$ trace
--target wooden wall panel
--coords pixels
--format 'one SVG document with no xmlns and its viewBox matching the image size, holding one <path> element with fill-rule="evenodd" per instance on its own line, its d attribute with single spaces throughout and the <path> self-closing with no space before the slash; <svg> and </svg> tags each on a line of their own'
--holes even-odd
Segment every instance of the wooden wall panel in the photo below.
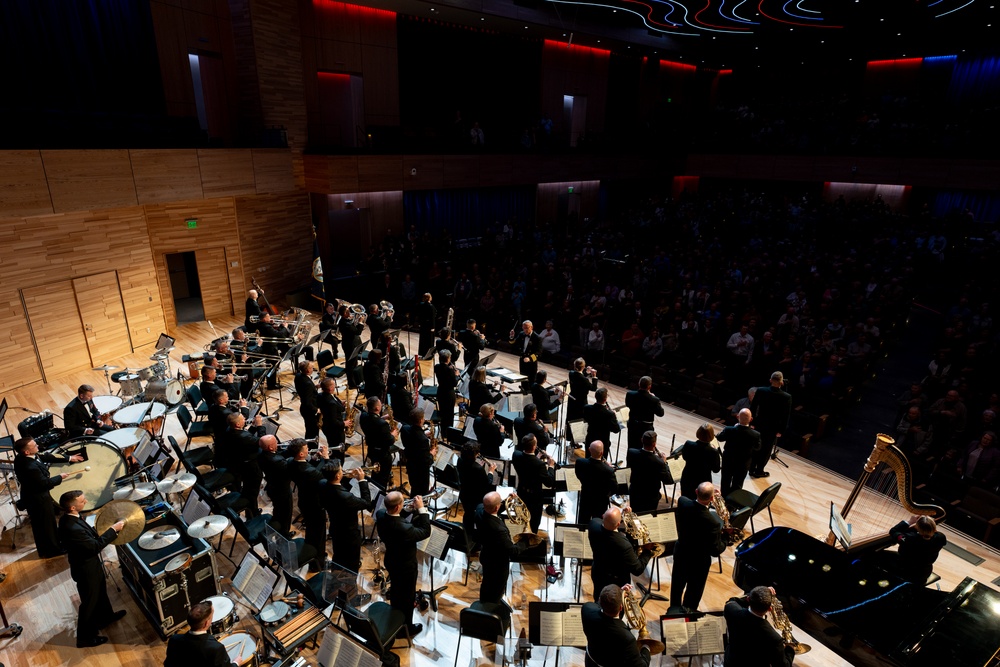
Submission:
<svg viewBox="0 0 1000 667">
<path fill-rule="evenodd" d="M 233 314 L 233 304 L 230 294 L 228 275 L 226 264 L 226 249 L 222 246 L 211 248 L 199 248 L 196 252 L 197 267 L 205 316 L 207 320 L 222 318 Z"/>
<path fill-rule="evenodd" d="M 35 150 L 23 151 L 0 151 L 0 218 L 17 217 L 48 214 L 53 212 L 52 203 L 40 152 Z"/>
<path fill-rule="evenodd" d="M 404 183 L 403 164 L 403 157 L 396 155 L 385 155 L 381 156 L 358 156 L 358 190 L 365 191 L 385 191 L 402 189 Z M 436 157 L 428 158 L 429 164 L 437 164 L 436 169 L 440 171 L 440 159 Z M 405 178 L 410 178 L 408 167 Z M 422 178 L 419 173 L 417 179 Z M 432 167 L 432 171 L 436 168 Z"/>
<path fill-rule="evenodd" d="M 128 150 L 43 150 L 41 154 L 55 212 L 65 212 L 85 209 L 123 207 L 136 205 L 137 201 Z"/>
<path fill-rule="evenodd" d="M 196 149 L 182 150 L 152 149 L 150 150 L 130 150 L 135 187 L 139 204 L 153 203 L 202 198 L 203 194 L 198 154 Z"/>
<path fill-rule="evenodd" d="M 147 251 L 146 258 L 126 268 L 119 268 L 118 273 L 119 283 L 131 341 L 134 348 L 138 348 L 155 343 L 160 333 L 165 331 L 165 324 L 161 304 L 161 296 L 158 289 L 156 271 Z"/>
<path fill-rule="evenodd" d="M 0 392 L 43 380 L 33 346 L 27 320 L 19 290 L 11 284 L 0 282 L 3 286 L 0 290 L 0 366 L 5 370 L 0 375 Z"/>
<path fill-rule="evenodd" d="M 77 305 L 83 325 L 91 362 L 94 367 L 108 363 L 132 352 L 117 275 L 114 270 L 72 280 Z"/>
<path fill-rule="evenodd" d="M 388 126 L 396 126 L 400 124 L 398 72 L 398 52 L 395 42 L 395 25 L 393 25 L 391 46 L 363 45 L 363 55 L 364 69 L 362 73 L 364 81 L 365 121 L 367 125 Z"/>
<path fill-rule="evenodd" d="M 291 191 L 295 189 L 295 182 L 292 170 L 291 154 L 288 150 L 280 149 L 254 149 L 252 152 L 253 166 L 255 178 L 255 193 L 260 194 Z"/>
<path fill-rule="evenodd" d="M 303 193 L 285 193 L 236 198 L 236 208 L 239 225 L 239 244 L 243 260 L 243 273 L 244 287 L 249 290 L 252 276 L 266 292 L 272 304 L 284 304 L 284 294 L 308 287 L 310 283 L 313 243 L 311 211 L 308 195 Z M 235 300 L 238 315 L 242 313 L 243 299 Z M 280 229 L 280 236 L 275 232 Z"/>
<path fill-rule="evenodd" d="M 282 126 L 286 128 L 288 144 L 293 151 L 301 153 L 307 142 L 307 117 L 302 68 L 302 42 L 300 33 L 299 4 L 297 0 L 250 0 L 250 12 L 262 115 L 265 126 Z"/>
<path fill-rule="evenodd" d="M 220 197 L 244 194 L 253 194 L 255 190 L 253 158 L 251 152 L 244 150 L 214 149 L 214 150 L 198 150 L 199 165 L 202 179 L 202 189 L 206 198 Z"/>
<path fill-rule="evenodd" d="M 83 328 L 79 315 L 72 281 L 66 280 L 24 289 L 22 293 L 28 318 L 46 378 L 84 369 L 90 367 L 91 361 Z"/>
</svg>

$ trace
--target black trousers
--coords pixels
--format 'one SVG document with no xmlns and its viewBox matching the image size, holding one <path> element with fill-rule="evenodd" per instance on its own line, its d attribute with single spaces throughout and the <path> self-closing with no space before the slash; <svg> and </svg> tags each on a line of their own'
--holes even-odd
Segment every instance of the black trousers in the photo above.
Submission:
<svg viewBox="0 0 1000 667">
<path fill-rule="evenodd" d="M 761 445 L 759 449 L 753 453 L 751 468 L 751 472 L 763 472 L 772 452 L 777 439 L 776 431 L 760 430 L 761 440 Z"/>
<path fill-rule="evenodd" d="M 98 636 L 99 629 L 110 620 L 114 612 L 107 593 L 106 582 L 103 571 L 98 560 L 96 567 L 90 565 L 87 572 L 80 575 L 76 582 L 81 603 L 78 616 L 78 641 L 84 641 L 91 640 Z"/>
<path fill-rule="evenodd" d="M 318 415 L 315 409 L 306 409 L 300 408 L 300 415 L 302 416 L 305 428 L 305 439 L 310 440 L 316 439 L 318 437 L 320 430 L 318 420 Z"/>
<path fill-rule="evenodd" d="M 390 568 L 387 566 L 391 583 L 389 594 L 391 608 L 402 613 L 407 624 L 412 624 L 412 614 L 414 606 L 416 593 L 417 571 L 416 562 Z"/>
<path fill-rule="evenodd" d="M 426 464 L 419 464 L 414 466 L 407 466 L 407 471 L 410 487 L 411 496 L 424 495 L 430 493 L 431 484 L 430 469 Z"/>
<path fill-rule="evenodd" d="M 506 589 L 507 583 L 510 573 L 510 565 L 509 561 L 504 561 L 496 563 L 485 562 L 481 561 L 483 574 L 483 578 L 481 583 L 479 601 L 486 603 L 492 603 L 499 604 L 502 600 Z"/>
<path fill-rule="evenodd" d="M 447 429 L 452 427 L 454 423 L 454 417 L 456 401 L 456 397 L 454 393 L 449 391 L 438 395 L 437 399 L 441 433 L 444 434 Z"/>
<path fill-rule="evenodd" d="M 671 586 L 670 606 L 683 606 L 691 610 L 697 609 L 705 589 L 708 575 L 712 562 L 712 556 L 703 554 L 687 555 L 682 552 L 678 553 L 675 549 Z"/>
<path fill-rule="evenodd" d="M 51 497 L 47 493 L 43 496 L 39 494 L 34 496 L 24 496 L 26 511 L 30 519 L 30 523 L 37 552 L 40 558 L 49 558 L 62 554 L 62 548 L 58 539 L 55 511 L 56 507 Z"/>
<path fill-rule="evenodd" d="M 251 517 L 259 513 L 259 497 L 263 476 L 256 459 L 239 463 L 238 468 L 240 480 L 240 487 L 239 491 L 240 495 L 248 500 L 250 504 L 247 510 L 247 516 Z"/>
<path fill-rule="evenodd" d="M 301 503 L 298 508 L 302 515 L 305 525 L 305 543 L 315 548 L 318 554 L 317 559 L 322 562 L 326 550 L 325 546 L 327 535 L 326 513 L 317 500 L 314 505 L 309 507 L 304 507 Z"/>
<path fill-rule="evenodd" d="M 290 530 L 292 515 L 292 496 L 290 492 L 288 493 L 277 493 L 273 494 L 269 493 L 272 503 L 272 518 L 269 524 L 276 530 L 287 536 Z"/>
<path fill-rule="evenodd" d="M 333 554 L 333 561 L 342 566 L 354 572 L 359 572 L 361 565 L 361 540 L 357 527 L 344 527 L 338 525 L 335 529 L 331 522 L 331 530 Z"/>
<path fill-rule="evenodd" d="M 727 463 L 723 462 L 721 473 L 721 493 L 724 498 L 731 492 L 742 488 L 749 471 L 749 465 L 741 462 L 733 463 Z"/>
</svg>

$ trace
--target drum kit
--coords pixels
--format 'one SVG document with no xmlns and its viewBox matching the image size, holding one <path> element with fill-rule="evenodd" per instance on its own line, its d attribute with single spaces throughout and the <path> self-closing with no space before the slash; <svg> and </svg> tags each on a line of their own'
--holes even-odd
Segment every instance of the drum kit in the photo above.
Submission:
<svg viewBox="0 0 1000 667">
<path fill-rule="evenodd" d="M 184 398 L 184 383 L 176 378 L 169 377 L 170 370 L 168 360 L 170 355 L 164 351 L 159 351 L 148 358 L 153 364 L 143 368 L 125 368 L 119 371 L 117 366 L 105 365 L 92 369 L 106 374 L 109 394 L 113 394 L 111 382 L 119 383 L 119 391 L 112 396 L 95 397 L 95 402 L 103 415 L 114 411 L 103 409 L 96 399 L 111 399 L 123 397 L 132 400 L 145 398 L 150 401 L 160 401 L 171 406 L 179 404 Z M 120 407 L 121 402 L 115 407 Z"/>
</svg>

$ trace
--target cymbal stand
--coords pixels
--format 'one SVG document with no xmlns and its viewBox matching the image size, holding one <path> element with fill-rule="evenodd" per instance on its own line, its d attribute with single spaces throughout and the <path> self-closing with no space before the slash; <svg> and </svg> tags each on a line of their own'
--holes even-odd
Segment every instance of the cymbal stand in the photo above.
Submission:
<svg viewBox="0 0 1000 667">
<path fill-rule="evenodd" d="M 770 459 L 776 462 L 785 468 L 789 468 L 789 465 L 779 457 L 778 453 L 779 449 L 778 440 L 776 437 L 773 447 L 772 451 L 770 455 Z"/>
<path fill-rule="evenodd" d="M 108 388 L 108 393 L 109 395 L 113 393 L 112 391 L 109 371 L 105 365 L 104 373 L 105 375 Z"/>
</svg>

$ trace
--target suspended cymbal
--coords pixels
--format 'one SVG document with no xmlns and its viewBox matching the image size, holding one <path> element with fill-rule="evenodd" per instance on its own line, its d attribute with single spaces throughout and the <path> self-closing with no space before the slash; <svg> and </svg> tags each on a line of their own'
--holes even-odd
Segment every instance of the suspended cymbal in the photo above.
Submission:
<svg viewBox="0 0 1000 667">
<path fill-rule="evenodd" d="M 134 488 L 130 485 L 119 488 L 113 494 L 114 500 L 125 500 L 136 501 L 147 497 L 153 494 L 156 490 L 155 485 L 151 482 L 136 483 Z"/>
<path fill-rule="evenodd" d="M 149 357 L 149 360 L 162 361 L 168 358 L 169 354 L 165 353 L 157 353 Z"/>
<path fill-rule="evenodd" d="M 173 493 L 179 493 L 190 488 L 195 484 L 197 479 L 195 475 L 190 473 L 176 473 L 165 478 L 156 484 L 157 490 L 164 494 Z"/>
<path fill-rule="evenodd" d="M 195 521 L 187 530 L 188 535 L 194 538 L 206 539 L 214 537 L 224 532 L 230 524 L 229 518 L 219 515 L 209 515 Z"/>
<path fill-rule="evenodd" d="M 109 528 L 120 520 L 124 520 L 125 524 L 122 530 L 111 544 L 120 545 L 128 543 L 140 536 L 145 528 L 145 517 L 142 508 L 134 501 L 117 499 L 109 502 L 99 510 L 95 524 L 96 531 L 101 535 Z"/>
<path fill-rule="evenodd" d="M 181 532 L 175 527 L 170 527 L 163 530 L 152 529 L 144 533 L 139 537 L 138 544 L 140 548 L 148 550 L 154 550 L 172 544 L 180 539 Z"/>
<path fill-rule="evenodd" d="M 115 366 L 106 364 L 92 369 L 93 371 L 102 372 L 107 372 L 115 370 L 119 367 Z"/>
</svg>

